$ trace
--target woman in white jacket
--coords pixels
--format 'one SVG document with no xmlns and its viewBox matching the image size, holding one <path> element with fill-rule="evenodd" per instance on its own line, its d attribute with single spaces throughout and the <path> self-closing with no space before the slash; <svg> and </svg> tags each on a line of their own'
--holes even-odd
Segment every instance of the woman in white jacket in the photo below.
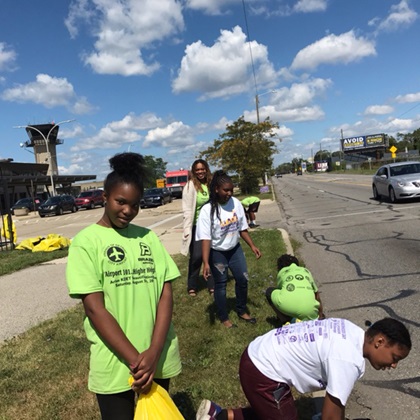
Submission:
<svg viewBox="0 0 420 420">
<path fill-rule="evenodd" d="M 187 287 L 188 294 L 193 297 L 197 296 L 199 275 L 202 262 L 202 252 L 201 241 L 195 241 L 196 224 L 201 207 L 209 200 L 209 187 L 211 180 L 211 173 L 208 163 L 202 159 L 196 159 L 192 165 L 190 173 L 190 178 L 183 190 L 182 198 L 183 218 L 183 233 L 181 253 L 186 256 L 189 254 L 189 261 Z M 210 294 L 214 293 L 214 282 L 212 277 L 207 279 L 207 286 Z"/>
</svg>

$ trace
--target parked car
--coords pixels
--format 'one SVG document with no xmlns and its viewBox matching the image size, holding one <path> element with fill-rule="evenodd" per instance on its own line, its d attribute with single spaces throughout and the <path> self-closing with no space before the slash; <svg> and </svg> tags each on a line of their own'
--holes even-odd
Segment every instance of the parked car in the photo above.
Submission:
<svg viewBox="0 0 420 420">
<path fill-rule="evenodd" d="M 91 190 L 81 192 L 77 198 L 76 196 L 75 202 L 78 208 L 82 208 L 91 209 L 95 208 L 97 206 L 104 206 L 105 201 L 103 195 L 104 191 L 99 189 Z"/>
<path fill-rule="evenodd" d="M 163 205 L 166 203 L 172 203 L 172 197 L 171 193 L 169 189 L 165 187 L 166 188 L 153 188 L 146 190 L 142 199 L 140 203 L 141 208 L 152 207 Z"/>
<path fill-rule="evenodd" d="M 40 217 L 44 217 L 47 215 L 53 214 L 57 215 L 61 215 L 65 212 L 70 212 L 75 213 L 78 209 L 76 205 L 74 197 L 70 195 L 61 195 L 57 196 L 50 197 L 39 206 L 38 211 Z"/>
<path fill-rule="evenodd" d="M 303 173 L 302 169 L 298 169 L 296 173 L 298 175 L 303 175 Z"/>
<path fill-rule="evenodd" d="M 35 200 L 29 197 L 25 198 L 23 198 L 17 201 L 11 208 L 12 215 L 13 213 L 14 215 L 14 210 L 17 209 L 27 208 L 29 212 L 30 211 L 34 211 L 37 210 L 41 202 L 39 198 L 35 198 Z"/>
<path fill-rule="evenodd" d="M 384 165 L 378 169 L 372 180 L 373 199 L 379 200 L 381 196 L 386 197 L 393 203 L 394 203 L 400 200 L 420 197 L 420 162 L 401 162 Z"/>
</svg>

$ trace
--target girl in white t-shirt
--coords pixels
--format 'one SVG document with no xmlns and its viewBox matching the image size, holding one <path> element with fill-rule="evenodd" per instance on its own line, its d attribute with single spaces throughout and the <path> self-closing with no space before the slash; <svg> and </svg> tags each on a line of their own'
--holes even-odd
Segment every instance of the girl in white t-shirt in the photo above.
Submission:
<svg viewBox="0 0 420 420">
<path fill-rule="evenodd" d="M 257 258 L 261 257 L 260 251 L 254 244 L 247 230 L 248 226 L 244 210 L 240 201 L 233 197 L 233 184 L 231 179 L 224 171 L 215 171 L 210 187 L 209 202 L 202 207 L 197 221 L 196 240 L 202 240 L 203 275 L 207 280 L 212 274 L 215 284 L 214 296 L 217 309 L 217 314 L 224 327 L 231 328 L 237 326 L 229 320 L 226 301 L 226 288 L 228 277 L 228 269 L 230 269 L 235 279 L 236 311 L 240 319 L 251 324 L 256 324 L 256 319 L 250 316 L 247 310 L 248 273 L 244 254 L 239 242 L 241 237 L 248 244 Z"/>
<path fill-rule="evenodd" d="M 339 420 L 344 419 L 346 403 L 356 381 L 364 375 L 366 358 L 375 370 L 395 369 L 399 361 L 407 357 L 411 349 L 411 339 L 408 329 L 400 322 L 391 318 L 386 318 L 374 323 L 366 332 L 346 319 L 330 318 L 323 320 L 314 320 L 288 325 L 271 331 L 251 342 L 241 357 L 239 372 L 241 384 L 251 407 L 232 409 L 223 409 L 210 400 L 203 400 L 197 413 L 196 420 L 213 419 L 220 420 L 271 419 L 298 420 L 297 413 L 290 387 L 295 387 L 299 392 L 304 393 L 325 389 L 326 393 L 322 411 L 322 419 Z"/>
</svg>

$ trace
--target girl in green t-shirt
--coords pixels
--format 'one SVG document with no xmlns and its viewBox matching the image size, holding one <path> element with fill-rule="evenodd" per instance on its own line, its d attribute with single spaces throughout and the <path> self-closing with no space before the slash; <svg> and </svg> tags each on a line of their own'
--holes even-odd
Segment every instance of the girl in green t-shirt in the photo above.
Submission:
<svg viewBox="0 0 420 420">
<path fill-rule="evenodd" d="M 85 333 L 91 344 L 90 349 L 89 389 L 96 394 L 102 419 L 133 420 L 135 403 L 135 392 L 144 393 L 150 389 L 153 380 L 168 390 L 170 378 L 180 374 L 181 365 L 177 339 L 171 322 L 173 303 L 171 282 L 180 276 L 179 270 L 153 231 L 130 223 L 138 214 L 145 175 L 142 156 L 135 153 L 121 153 L 110 159 L 111 171 L 104 183 L 105 212 L 97 223 L 84 229 L 74 238 L 70 247 L 66 274 L 70 297 L 82 299 L 86 316 L 84 322 Z M 128 381 L 131 375 L 134 381 L 131 389 Z"/>
</svg>

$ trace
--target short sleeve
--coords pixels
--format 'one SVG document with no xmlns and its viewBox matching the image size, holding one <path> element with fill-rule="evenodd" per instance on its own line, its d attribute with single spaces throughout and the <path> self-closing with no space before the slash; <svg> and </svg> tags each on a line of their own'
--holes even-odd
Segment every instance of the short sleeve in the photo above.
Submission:
<svg viewBox="0 0 420 420">
<path fill-rule="evenodd" d="M 209 213 L 210 208 L 210 204 L 205 204 L 201 209 L 198 218 L 196 228 L 196 236 L 195 240 L 211 240 L 211 228 L 210 211 Z"/>
<path fill-rule="evenodd" d="M 335 398 L 339 399 L 342 405 L 345 406 L 354 386 L 356 382 L 363 374 L 363 373 L 354 363 L 342 360 L 338 360 L 333 358 L 329 358 L 323 363 L 327 378 L 327 384 L 326 391 Z"/>
</svg>

